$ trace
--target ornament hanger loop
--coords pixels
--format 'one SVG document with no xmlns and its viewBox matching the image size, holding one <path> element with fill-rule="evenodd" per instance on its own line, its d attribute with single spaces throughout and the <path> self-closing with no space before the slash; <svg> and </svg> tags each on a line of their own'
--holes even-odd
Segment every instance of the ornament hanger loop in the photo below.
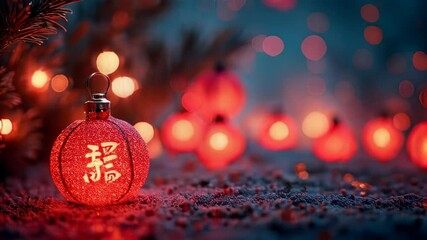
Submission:
<svg viewBox="0 0 427 240">
<path fill-rule="evenodd" d="M 88 91 L 91 97 L 93 94 L 91 90 L 90 81 L 97 76 L 101 76 L 102 77 L 106 80 L 107 80 L 107 86 L 105 92 L 103 93 L 104 97 L 106 96 L 110 87 L 110 78 L 106 75 L 99 72 L 94 72 L 94 73 L 90 75 L 86 82 L 86 84 Z"/>
</svg>

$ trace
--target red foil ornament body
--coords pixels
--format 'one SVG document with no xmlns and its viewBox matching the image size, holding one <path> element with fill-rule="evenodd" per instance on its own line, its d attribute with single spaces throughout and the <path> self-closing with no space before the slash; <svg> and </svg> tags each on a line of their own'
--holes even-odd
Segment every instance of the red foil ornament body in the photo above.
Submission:
<svg viewBox="0 0 427 240">
<path fill-rule="evenodd" d="M 222 169 L 229 165 L 232 162 L 242 155 L 245 149 L 246 145 L 245 139 L 243 135 L 240 130 L 227 123 L 222 119 L 217 118 L 213 124 L 208 128 L 201 142 L 196 150 L 196 153 L 203 165 L 207 168 L 213 170 L 217 170 Z"/>
<path fill-rule="evenodd" d="M 328 132 L 319 138 L 314 141 L 313 148 L 313 152 L 315 156 L 324 161 L 329 162 L 344 162 L 348 161 L 356 154 L 357 148 L 357 143 L 355 138 L 353 134 L 349 128 L 343 124 L 334 119 L 334 124 Z"/>
<path fill-rule="evenodd" d="M 275 151 L 289 149 L 294 148 L 297 142 L 298 134 L 296 124 L 294 120 L 290 117 L 286 115 L 282 114 L 270 114 L 265 116 L 262 120 L 259 133 L 258 134 L 257 139 L 260 145 L 269 150 Z"/>
<path fill-rule="evenodd" d="M 410 157 L 413 162 L 421 167 L 426 168 L 427 168 L 427 122 L 421 122 L 414 127 L 408 137 L 407 144 L 407 151 Z"/>
<path fill-rule="evenodd" d="M 59 191 L 68 201 L 88 205 L 107 205 L 121 202 L 134 198 L 143 185 L 148 174 L 149 164 L 149 157 L 146 144 L 134 127 L 124 121 L 111 117 L 109 108 L 110 103 L 105 97 L 109 87 L 104 94 L 100 93 L 93 94 L 91 100 L 85 103 L 86 120 L 79 120 L 74 122 L 61 132 L 55 142 L 51 152 L 50 163 L 50 169 L 52 178 Z"/>
<path fill-rule="evenodd" d="M 404 137 L 402 133 L 394 127 L 392 120 L 388 118 L 382 117 L 380 118 L 373 119 L 367 122 L 363 131 L 362 135 L 363 145 L 367 153 L 371 156 L 381 161 L 387 161 L 395 157 L 400 151 L 403 145 L 404 141 Z"/>
</svg>

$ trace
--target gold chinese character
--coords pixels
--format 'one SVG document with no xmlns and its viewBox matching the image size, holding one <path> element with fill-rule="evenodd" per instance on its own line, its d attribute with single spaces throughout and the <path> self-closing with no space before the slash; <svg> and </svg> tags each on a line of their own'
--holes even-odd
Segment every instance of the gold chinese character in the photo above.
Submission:
<svg viewBox="0 0 427 240">
<path fill-rule="evenodd" d="M 103 154 L 99 151 L 99 146 L 95 145 L 87 145 L 87 148 L 92 151 L 85 155 L 86 158 L 91 158 L 91 162 L 87 164 L 87 168 L 93 168 L 92 172 L 89 173 L 90 177 L 86 174 L 82 177 L 86 183 L 90 183 L 90 179 L 91 181 L 96 182 L 100 180 L 101 176 L 101 167 L 103 164 L 105 169 L 109 169 L 113 167 L 113 165 L 110 161 L 117 159 L 117 155 L 113 153 L 119 144 L 115 142 L 102 142 L 101 145 L 103 152 Z M 106 183 L 110 183 L 118 179 L 122 175 L 118 171 L 114 170 L 109 170 L 104 173 L 104 179 Z M 102 161 L 101 162 L 100 156 L 103 155 Z"/>
</svg>

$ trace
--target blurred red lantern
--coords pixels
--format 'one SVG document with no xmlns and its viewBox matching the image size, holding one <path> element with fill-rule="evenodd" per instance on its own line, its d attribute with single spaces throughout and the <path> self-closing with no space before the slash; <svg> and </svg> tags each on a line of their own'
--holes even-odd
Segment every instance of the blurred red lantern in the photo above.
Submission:
<svg viewBox="0 0 427 240">
<path fill-rule="evenodd" d="M 280 150 L 289 149 L 295 147 L 297 140 L 297 128 L 295 123 L 293 119 L 286 115 L 282 114 L 270 114 L 265 116 L 260 124 L 260 129 L 258 133 L 257 140 L 261 146 L 267 149 L 272 150 Z"/>
<path fill-rule="evenodd" d="M 110 84 L 108 77 L 99 73 L 94 73 L 88 81 L 95 75 L 101 75 L 108 80 L 108 86 L 106 92 L 92 94 L 92 99 L 85 103 L 86 120 L 77 120 L 67 127 L 57 138 L 51 151 L 50 168 L 53 181 L 62 195 L 69 201 L 81 204 L 92 205 L 106 205 L 125 201 L 134 197 L 143 185 L 148 174 L 149 164 L 149 158 L 146 144 L 134 127 L 123 121 L 110 116 L 110 102 L 105 98 Z"/>
<path fill-rule="evenodd" d="M 347 161 L 351 159 L 355 154 L 357 150 L 357 143 L 354 136 L 349 128 L 343 124 L 334 119 L 334 123 L 327 133 L 322 136 L 314 141 L 313 148 L 313 152 L 316 157 L 327 162 L 332 162 Z"/>
<path fill-rule="evenodd" d="M 240 79 L 233 73 L 225 70 L 222 65 L 218 65 L 214 71 L 206 71 L 201 73 L 187 90 L 183 97 L 184 107 L 189 111 L 195 111 L 207 119 L 211 119 L 218 114 L 227 117 L 236 115 L 243 107 L 246 99 L 246 93 Z M 191 95 L 192 103 L 196 102 L 201 104 L 191 104 L 191 109 L 187 109 L 189 104 L 188 99 Z"/>
<path fill-rule="evenodd" d="M 199 145 L 202 138 L 204 127 L 203 121 L 192 113 L 177 113 L 173 114 L 167 118 L 162 127 L 161 133 L 162 141 L 166 147 L 170 150 L 178 152 L 189 152 L 195 150 L 198 145 Z"/>
<path fill-rule="evenodd" d="M 380 118 L 376 118 L 367 122 L 363 130 L 362 137 L 363 145 L 368 154 L 377 159 L 381 161 L 387 161 L 397 156 L 403 145 L 404 137 L 402 133 L 394 127 L 392 120 L 388 118 L 382 117 Z"/>
<path fill-rule="evenodd" d="M 407 148 L 408 153 L 412 161 L 416 164 L 424 168 L 427 168 L 427 122 L 421 122 L 415 126 L 408 137 Z"/>
<path fill-rule="evenodd" d="M 197 155 L 206 168 L 214 170 L 224 168 L 243 154 L 246 145 L 244 136 L 242 134 L 238 129 L 227 123 L 221 118 L 217 118 L 213 124 L 208 128 L 201 142 L 196 150 Z"/>
</svg>

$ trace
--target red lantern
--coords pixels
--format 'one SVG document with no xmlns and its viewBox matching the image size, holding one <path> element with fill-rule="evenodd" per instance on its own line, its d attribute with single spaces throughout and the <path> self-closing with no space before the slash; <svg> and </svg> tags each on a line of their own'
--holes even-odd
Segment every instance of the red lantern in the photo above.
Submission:
<svg viewBox="0 0 427 240">
<path fill-rule="evenodd" d="M 402 133 L 394 127 L 393 123 L 391 119 L 382 117 L 383 118 L 377 118 L 369 121 L 366 124 L 362 134 L 363 142 L 364 147 L 368 154 L 377 159 L 381 161 L 387 161 L 397 156 L 403 145 L 404 137 Z"/>
<path fill-rule="evenodd" d="M 297 128 L 295 123 L 293 119 L 283 114 L 271 114 L 266 116 L 265 116 L 261 123 L 260 131 L 258 133 L 257 139 L 260 145 L 267 149 L 272 150 L 280 150 L 289 149 L 295 147 L 297 140 Z"/>
<path fill-rule="evenodd" d="M 106 205 L 125 201 L 134 197 L 143 185 L 148 174 L 149 164 L 149 159 L 146 145 L 138 132 L 128 123 L 110 116 L 110 102 L 105 98 L 110 84 L 108 77 L 100 73 L 95 73 L 87 80 L 88 88 L 90 79 L 96 75 L 101 75 L 108 80 L 108 86 L 106 92 L 92 94 L 92 99 L 85 103 L 86 120 L 79 120 L 74 122 L 61 132 L 56 140 L 52 149 L 50 160 L 50 168 L 53 181 L 62 195 L 69 201 L 81 204 L 92 205 Z"/>
<path fill-rule="evenodd" d="M 213 124 L 209 127 L 201 142 L 199 146 L 196 150 L 197 155 L 206 168 L 214 170 L 224 168 L 243 154 L 246 145 L 244 137 L 238 129 L 227 123 L 221 118 L 217 118 Z"/>
<path fill-rule="evenodd" d="M 245 91 L 240 79 L 233 73 L 225 70 L 221 65 L 218 65 L 216 70 L 203 72 L 199 75 L 183 96 L 183 103 L 185 108 L 189 111 L 196 111 L 208 120 L 217 115 L 221 115 L 227 117 L 233 116 L 239 112 L 244 105 L 246 97 Z M 188 99 L 192 99 L 190 103 L 186 103 Z M 187 109 L 189 104 L 191 105 L 191 109 Z M 195 103 L 201 103 L 199 104 L 193 104 Z"/>
<path fill-rule="evenodd" d="M 349 128 L 344 124 L 334 120 L 334 124 L 328 132 L 319 138 L 314 141 L 313 148 L 313 152 L 316 157 L 327 162 L 332 162 L 347 161 L 351 159 L 355 154 L 357 150 L 357 143 L 354 136 Z"/>
<path fill-rule="evenodd" d="M 427 122 L 421 122 L 413 128 L 408 138 L 407 146 L 407 150 L 410 157 L 413 162 L 418 165 L 424 168 L 427 168 Z"/>
<path fill-rule="evenodd" d="M 163 125 L 161 133 L 162 141 L 167 148 L 173 151 L 180 152 L 189 152 L 195 150 L 202 138 L 203 131 L 204 125 L 200 118 L 190 113 L 177 113 L 168 117 Z"/>
</svg>

